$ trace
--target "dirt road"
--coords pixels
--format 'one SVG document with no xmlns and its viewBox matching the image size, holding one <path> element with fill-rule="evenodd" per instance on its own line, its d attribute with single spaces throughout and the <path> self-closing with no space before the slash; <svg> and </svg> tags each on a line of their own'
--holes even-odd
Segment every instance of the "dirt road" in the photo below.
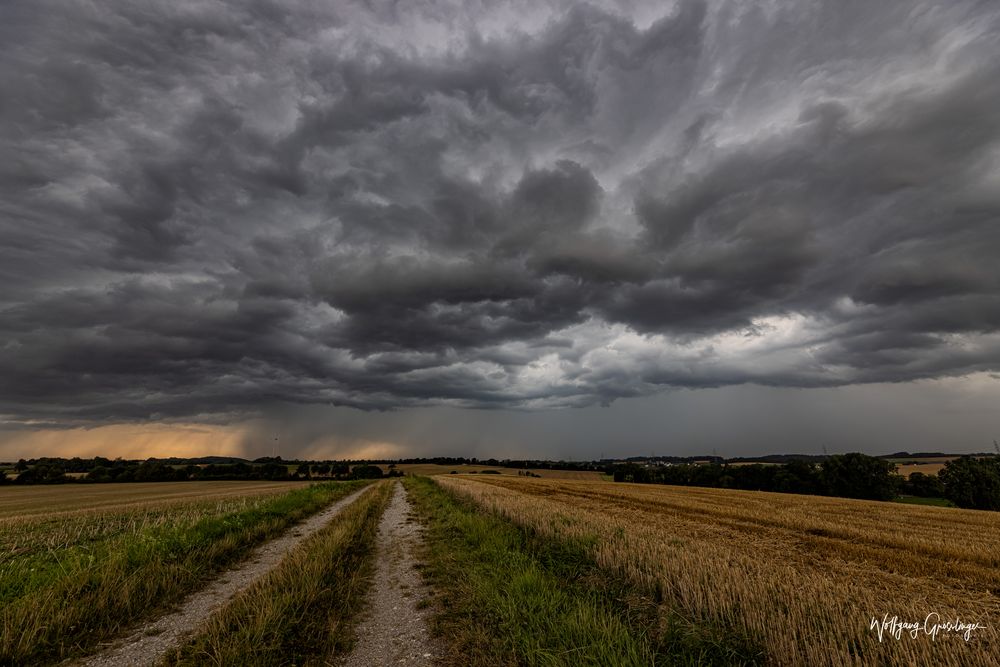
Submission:
<svg viewBox="0 0 1000 667">
<path fill-rule="evenodd" d="M 184 638 L 194 631 L 229 600 L 278 565 L 284 556 L 298 544 L 328 523 L 334 516 L 358 498 L 365 488 L 345 497 L 301 523 L 292 527 L 283 535 L 255 549 L 248 558 L 236 567 L 225 572 L 213 583 L 183 600 L 177 610 L 134 629 L 126 638 L 117 641 L 104 650 L 77 663 L 81 667 L 129 667 L 155 665 L 162 661 L 169 650 L 179 645 Z"/>
<path fill-rule="evenodd" d="M 378 534 L 375 581 L 369 596 L 366 616 L 358 628 L 358 640 L 353 650 L 344 663 L 344 667 L 371 667 L 379 665 L 418 666 L 434 665 L 442 653 L 439 644 L 430 637 L 428 621 L 432 612 L 431 606 L 421 603 L 430 595 L 416 567 L 415 552 L 422 538 L 420 526 L 413 517 L 404 487 L 397 482 L 392 500 L 381 521 Z"/>
</svg>

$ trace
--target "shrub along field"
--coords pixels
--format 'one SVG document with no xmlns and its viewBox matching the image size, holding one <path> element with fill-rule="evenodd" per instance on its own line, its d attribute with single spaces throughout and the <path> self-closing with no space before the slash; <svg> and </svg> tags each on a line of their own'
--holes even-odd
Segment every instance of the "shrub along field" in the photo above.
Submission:
<svg viewBox="0 0 1000 667">
<path fill-rule="evenodd" d="M 115 493 L 115 507 L 103 506 L 107 496 L 97 500 L 97 509 L 40 514 L 0 515 L 0 664 L 35 664 L 70 657 L 109 638 L 136 621 L 153 616 L 204 583 L 206 579 L 247 554 L 250 549 L 361 486 L 363 481 L 302 486 L 280 493 L 287 486 L 217 483 L 214 491 L 193 500 L 185 494 L 151 503 L 147 492 L 152 485 L 132 485 Z M 65 511 L 64 498 L 53 496 L 49 502 Z M 173 488 L 193 491 L 197 484 L 190 482 Z M 76 490 L 63 487 L 69 497 Z"/>
<path fill-rule="evenodd" d="M 438 578 L 448 588 L 449 562 L 496 560 L 498 567 L 526 557 L 527 569 L 493 577 L 468 565 L 468 582 L 451 583 L 452 596 L 465 601 L 473 620 L 479 613 L 496 616 L 482 627 L 484 637 L 505 621 L 529 636 L 551 637 L 525 625 L 538 608 L 540 622 L 546 617 L 595 619 L 592 624 L 612 631 L 598 611 L 619 609 L 609 619 L 641 619 L 620 630 L 638 640 L 636 658 L 607 664 L 649 664 L 642 651 L 675 651 L 679 657 L 655 661 L 664 664 L 690 662 L 693 654 L 715 663 L 763 662 L 781 665 L 852 665 L 885 664 L 995 665 L 1000 646 L 996 627 L 1000 614 L 1000 516 L 996 513 L 789 494 L 476 475 L 438 477 L 436 483 L 450 492 L 445 500 L 425 486 L 419 505 L 430 518 L 432 549 L 452 553 L 437 557 Z M 581 581 L 595 580 L 586 566 L 568 573 L 554 545 L 575 545 L 571 563 L 593 562 L 610 579 L 630 582 L 636 590 L 659 601 L 653 625 L 620 606 L 592 586 L 573 592 Z M 872 618 L 921 623 L 932 612 L 947 620 L 981 623 L 989 627 L 973 631 L 970 642 L 957 633 L 882 638 L 872 628 Z M 455 518 L 472 505 L 522 528 L 496 549 L 509 549 L 522 556 L 469 555 L 505 525 L 498 521 L 488 530 L 478 524 L 490 518 Z M 504 647 L 536 659 L 471 661 L 477 664 L 578 664 L 564 654 L 516 645 Z M 542 590 L 597 602 L 583 611 L 548 610 Z M 568 645 L 560 625 L 553 629 L 557 648 Z M 478 541 L 463 537 L 475 529 Z M 517 583 L 536 576 L 530 587 Z M 728 656 L 721 660 L 709 647 Z M 458 497 L 474 505 L 455 504 Z"/>
</svg>

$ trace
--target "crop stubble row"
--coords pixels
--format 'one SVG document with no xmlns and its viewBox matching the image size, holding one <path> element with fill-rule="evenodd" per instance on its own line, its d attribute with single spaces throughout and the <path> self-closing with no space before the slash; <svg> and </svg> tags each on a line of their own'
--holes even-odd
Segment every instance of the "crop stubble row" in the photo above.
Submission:
<svg viewBox="0 0 1000 667">
<path fill-rule="evenodd" d="M 762 645 L 773 665 L 845 665 L 876 664 L 995 665 L 999 646 L 995 623 L 1000 616 L 1000 514 L 808 496 L 695 488 L 511 478 L 448 478 L 438 478 L 443 485 L 522 525 L 552 536 L 595 537 L 594 555 L 600 565 L 624 575 L 644 589 L 662 596 L 667 609 L 696 624 L 709 623 L 745 636 Z M 934 641 L 928 636 L 879 639 L 870 627 L 871 617 L 896 616 L 905 621 L 922 621 L 929 612 L 992 626 L 975 632 L 968 643 L 956 634 L 942 634 Z"/>
</svg>

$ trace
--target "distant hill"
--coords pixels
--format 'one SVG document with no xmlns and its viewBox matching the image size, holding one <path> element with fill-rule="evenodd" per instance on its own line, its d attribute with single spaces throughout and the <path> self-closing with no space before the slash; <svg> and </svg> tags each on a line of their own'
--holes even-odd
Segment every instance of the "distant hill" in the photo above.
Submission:
<svg viewBox="0 0 1000 667">
<path fill-rule="evenodd" d="M 168 458 L 154 458 L 149 460 L 161 462 L 170 465 L 182 465 L 193 464 L 197 465 L 204 464 L 220 464 L 243 463 L 249 463 L 250 460 L 236 457 L 214 456 L 203 456 L 205 457 L 185 458 L 172 457 Z"/>
</svg>

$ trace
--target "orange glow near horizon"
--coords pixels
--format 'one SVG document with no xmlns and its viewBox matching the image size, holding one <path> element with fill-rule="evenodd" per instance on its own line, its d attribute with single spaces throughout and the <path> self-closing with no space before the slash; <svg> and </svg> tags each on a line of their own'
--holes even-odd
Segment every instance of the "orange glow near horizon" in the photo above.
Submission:
<svg viewBox="0 0 1000 667">
<path fill-rule="evenodd" d="M 405 449 L 400 445 L 392 442 L 362 439 L 341 440 L 335 437 L 328 437 L 313 442 L 302 448 L 298 455 L 301 459 L 312 460 L 339 459 L 356 460 L 387 459 L 394 459 L 406 456 Z"/>
<path fill-rule="evenodd" d="M 131 459 L 211 456 L 245 456 L 248 431 L 246 426 L 226 426 L 199 424 L 116 424 L 92 428 L 25 430 L 0 433 L 0 460 L 11 460 L 49 456 L 69 458 L 74 457 L 88 458 L 96 456 Z"/>
<path fill-rule="evenodd" d="M 259 431 L 259 424 L 248 422 L 235 425 L 185 424 L 117 424 L 91 428 L 23 430 L 0 432 L 0 461 L 12 461 L 42 457 L 89 458 L 97 456 L 138 460 L 153 458 L 217 456 L 230 456 L 250 459 L 273 454 L 268 438 L 258 438 L 261 442 L 255 442 L 254 433 Z M 301 458 L 306 460 L 399 458 L 405 455 L 405 447 L 388 441 L 328 436 L 306 443 L 283 443 L 278 453 L 287 459 Z"/>
</svg>

